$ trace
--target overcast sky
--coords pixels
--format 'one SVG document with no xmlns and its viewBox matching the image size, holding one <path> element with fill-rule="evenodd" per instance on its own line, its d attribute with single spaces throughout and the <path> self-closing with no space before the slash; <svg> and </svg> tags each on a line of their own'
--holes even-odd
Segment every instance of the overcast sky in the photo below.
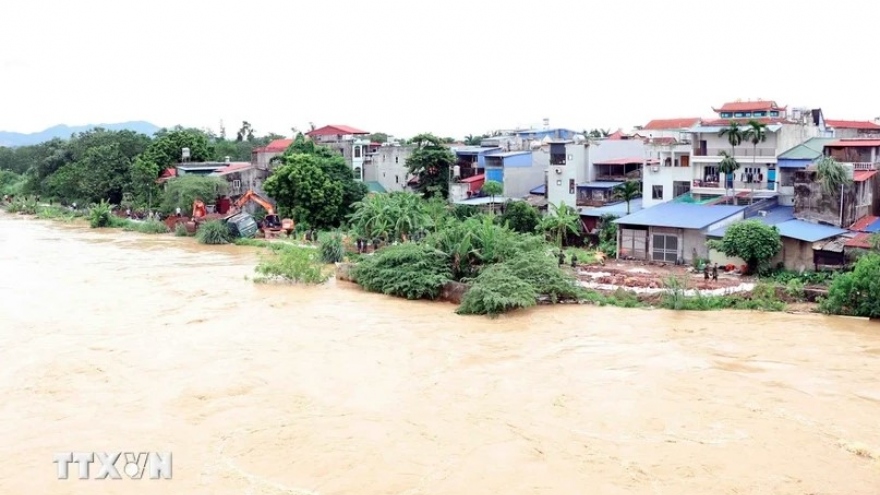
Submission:
<svg viewBox="0 0 880 495">
<path fill-rule="evenodd" d="M 33 132 L 58 124 L 77 125 L 142 120 L 161 126 L 182 125 L 218 129 L 221 119 L 231 134 L 247 119 L 259 133 L 289 134 L 292 126 L 342 124 L 406 137 L 424 131 L 455 137 L 506 127 L 538 125 L 548 117 L 552 126 L 630 128 L 652 119 L 712 115 L 711 107 L 738 99 L 774 99 L 781 104 L 822 108 L 827 119 L 872 119 L 880 115 L 879 66 L 876 58 L 880 5 L 854 0 L 749 0 L 710 2 L 703 0 L 551 1 L 487 0 L 428 2 L 338 0 L 334 1 L 120 0 L 4 0 L 0 13 L 0 130 Z"/>
</svg>

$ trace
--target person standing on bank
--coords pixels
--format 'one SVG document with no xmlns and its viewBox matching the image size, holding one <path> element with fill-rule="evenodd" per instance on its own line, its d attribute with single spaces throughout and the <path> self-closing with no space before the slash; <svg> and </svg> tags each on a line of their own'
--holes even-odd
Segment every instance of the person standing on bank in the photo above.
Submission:
<svg viewBox="0 0 880 495">
<path fill-rule="evenodd" d="M 713 282 L 717 282 L 718 278 L 718 265 L 719 264 L 715 263 L 712 269 L 712 280 Z"/>
</svg>

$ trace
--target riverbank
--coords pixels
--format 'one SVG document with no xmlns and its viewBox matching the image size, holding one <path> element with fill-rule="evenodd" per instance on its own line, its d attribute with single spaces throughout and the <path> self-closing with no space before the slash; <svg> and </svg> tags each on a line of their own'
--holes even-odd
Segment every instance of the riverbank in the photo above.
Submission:
<svg viewBox="0 0 880 495">
<path fill-rule="evenodd" d="M 604 264 L 596 262 L 589 264 L 579 263 L 576 268 L 562 268 L 575 278 L 582 291 L 579 296 L 555 301 L 550 297 L 539 295 L 536 302 L 541 305 L 556 302 L 590 304 L 631 308 L 659 308 L 702 311 L 728 309 L 739 309 L 765 311 L 816 311 L 817 307 L 814 303 L 821 290 L 806 289 L 795 291 L 769 281 L 722 273 L 717 281 L 706 281 L 686 267 L 664 266 L 610 260 Z M 290 249 L 315 249 L 317 245 L 285 239 L 268 240 L 256 239 L 238 239 L 233 242 L 237 245 L 269 250 L 277 253 Z M 28 218 L 66 222 L 88 222 L 83 215 L 58 207 L 41 205 L 33 215 L 22 215 Z M 118 219 L 109 227 L 155 235 L 160 234 L 173 235 L 159 222 Z M 466 283 L 451 281 L 442 284 L 438 291 L 438 299 L 460 304 L 471 285 Z M 348 253 L 345 265 L 337 265 L 335 276 L 340 280 L 354 281 L 351 271 L 351 262 L 356 262 L 361 255 Z M 589 259 L 588 253 L 580 252 L 579 260 Z"/>
</svg>

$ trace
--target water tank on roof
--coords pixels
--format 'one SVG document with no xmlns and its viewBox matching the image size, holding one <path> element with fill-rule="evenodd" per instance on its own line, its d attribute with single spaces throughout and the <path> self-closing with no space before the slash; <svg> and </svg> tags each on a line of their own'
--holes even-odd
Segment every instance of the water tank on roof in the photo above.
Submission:
<svg viewBox="0 0 880 495">
<path fill-rule="evenodd" d="M 459 178 L 461 175 L 461 168 L 459 165 L 455 165 L 453 168 L 453 177 L 455 178 Z"/>
<path fill-rule="evenodd" d="M 190 149 L 188 148 L 182 148 L 181 153 L 182 162 L 183 161 L 188 161 L 190 157 Z"/>
</svg>

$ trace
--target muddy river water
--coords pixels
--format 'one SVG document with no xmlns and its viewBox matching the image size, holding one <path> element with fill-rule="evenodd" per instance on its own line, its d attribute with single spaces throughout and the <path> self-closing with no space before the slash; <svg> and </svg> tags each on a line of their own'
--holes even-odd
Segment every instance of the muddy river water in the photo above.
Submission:
<svg viewBox="0 0 880 495">
<path fill-rule="evenodd" d="M 333 282 L 318 288 L 260 286 L 248 280 L 258 257 L 252 248 L 198 246 L 190 239 L 106 231 L 0 215 L 0 494 L 352 494 L 448 495 L 473 494 L 672 494 L 877 495 L 880 488 L 880 326 L 857 319 L 737 312 L 691 313 L 578 306 L 543 307 L 494 320 L 456 316 L 450 304 L 405 301 L 364 293 L 351 285 Z M 69 480 L 57 480 L 54 453 L 67 452 L 155 451 L 173 453 L 173 479 L 79 480 L 74 466 Z"/>
</svg>

